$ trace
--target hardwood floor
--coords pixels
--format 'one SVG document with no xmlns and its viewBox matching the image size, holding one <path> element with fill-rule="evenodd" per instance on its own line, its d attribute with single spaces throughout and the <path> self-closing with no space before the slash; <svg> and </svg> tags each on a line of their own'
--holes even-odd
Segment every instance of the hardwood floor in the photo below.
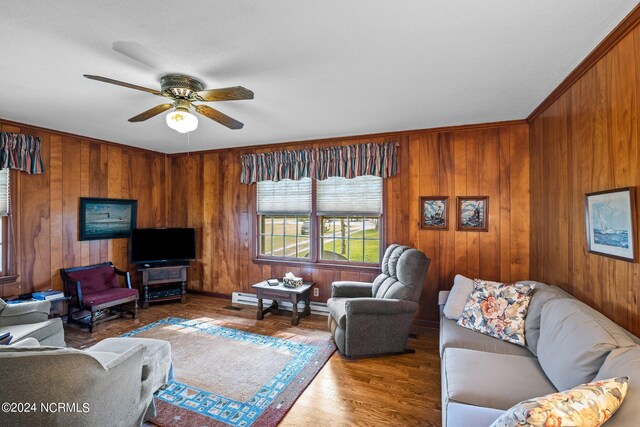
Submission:
<svg viewBox="0 0 640 427">
<path fill-rule="evenodd" d="M 441 426 L 440 387 L 440 369 L 438 351 L 438 331 L 430 329 L 420 330 L 417 338 L 409 339 L 409 346 L 417 350 L 415 354 L 353 360 L 346 359 L 336 352 L 297 401 L 279 425 L 288 427 L 385 426 Z M 279 336 L 291 333 L 310 336 L 327 332 L 326 317 L 315 315 L 303 318 L 298 326 L 291 326 L 288 315 L 268 315 L 261 322 L 255 319 L 256 307 L 236 305 L 240 310 L 224 308 L 231 305 L 229 300 L 189 294 L 187 304 L 174 303 L 154 304 L 148 309 L 139 311 L 139 316 L 136 320 L 126 317 L 99 324 L 92 334 L 76 325 L 64 325 L 67 345 L 78 348 L 85 348 L 105 338 L 115 336 L 168 316 L 180 317 L 193 319 L 203 317 L 214 318 L 232 327 L 266 335 Z"/>
</svg>

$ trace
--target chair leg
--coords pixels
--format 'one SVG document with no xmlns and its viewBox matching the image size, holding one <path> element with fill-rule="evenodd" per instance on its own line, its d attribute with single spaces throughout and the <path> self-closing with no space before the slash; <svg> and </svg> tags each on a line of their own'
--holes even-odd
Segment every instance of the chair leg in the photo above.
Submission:
<svg viewBox="0 0 640 427">
<path fill-rule="evenodd" d="M 96 313 L 95 311 L 91 311 L 91 318 L 89 328 L 89 332 L 92 333 L 94 328 L 96 324 Z"/>
<path fill-rule="evenodd" d="M 138 300 L 135 300 L 133 304 L 133 311 L 132 316 L 133 314 L 133 319 L 135 319 L 137 318 L 138 310 Z"/>
</svg>

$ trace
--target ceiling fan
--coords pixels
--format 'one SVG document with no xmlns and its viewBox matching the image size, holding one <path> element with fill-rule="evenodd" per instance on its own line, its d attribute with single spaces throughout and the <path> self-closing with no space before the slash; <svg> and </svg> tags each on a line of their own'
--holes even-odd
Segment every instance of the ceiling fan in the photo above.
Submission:
<svg viewBox="0 0 640 427">
<path fill-rule="evenodd" d="M 174 102 L 161 104 L 128 119 L 129 122 L 139 122 L 144 121 L 172 108 L 176 109 L 166 116 L 167 125 L 181 133 L 185 133 L 197 129 L 197 117 L 189 113 L 191 106 L 198 113 L 231 129 L 241 129 L 244 125 L 240 122 L 207 105 L 199 104 L 193 104 L 193 102 L 208 102 L 253 99 L 255 95 L 252 91 L 240 86 L 217 89 L 204 89 L 203 83 L 191 77 L 177 74 L 171 74 L 161 77 L 160 82 L 161 90 L 156 90 L 100 76 L 84 74 L 86 78 L 138 90 L 172 99 Z"/>
</svg>

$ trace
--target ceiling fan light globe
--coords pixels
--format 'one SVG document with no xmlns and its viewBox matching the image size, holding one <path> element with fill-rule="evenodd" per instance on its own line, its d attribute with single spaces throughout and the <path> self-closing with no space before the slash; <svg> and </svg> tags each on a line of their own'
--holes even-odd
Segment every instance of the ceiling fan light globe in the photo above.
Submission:
<svg viewBox="0 0 640 427">
<path fill-rule="evenodd" d="M 175 110 L 171 112 L 166 115 L 166 122 L 169 127 L 181 133 L 187 133 L 193 131 L 197 129 L 198 123 L 197 117 L 190 113 L 186 111 Z"/>
</svg>

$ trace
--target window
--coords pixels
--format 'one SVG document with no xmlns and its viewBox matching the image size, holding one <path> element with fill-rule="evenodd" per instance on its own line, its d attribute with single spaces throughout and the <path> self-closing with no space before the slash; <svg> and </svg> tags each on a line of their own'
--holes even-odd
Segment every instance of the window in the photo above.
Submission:
<svg viewBox="0 0 640 427">
<path fill-rule="evenodd" d="M 259 258 L 292 259 L 314 262 L 349 263 L 366 264 L 379 264 L 381 247 L 382 195 L 382 177 L 363 176 L 352 179 L 333 177 L 317 182 L 305 177 L 300 181 L 284 180 L 277 182 L 267 181 L 257 182 L 258 254 Z"/>
<path fill-rule="evenodd" d="M 290 180 L 283 180 L 278 182 L 266 181 L 258 182 L 257 199 L 257 210 L 259 217 L 259 255 L 268 257 L 281 258 L 294 258 L 309 259 L 311 251 L 310 242 L 310 216 L 312 209 L 312 185 L 310 177 L 298 181 Z"/>
</svg>

